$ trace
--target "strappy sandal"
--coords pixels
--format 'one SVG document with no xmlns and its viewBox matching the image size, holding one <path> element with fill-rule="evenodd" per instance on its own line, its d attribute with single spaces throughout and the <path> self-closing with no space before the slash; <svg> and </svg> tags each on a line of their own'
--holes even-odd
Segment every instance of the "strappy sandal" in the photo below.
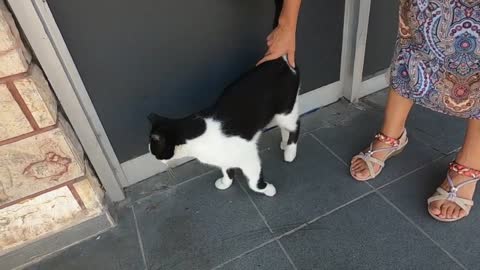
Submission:
<svg viewBox="0 0 480 270">
<path fill-rule="evenodd" d="M 404 149 L 408 142 L 407 132 L 405 129 L 400 138 L 396 139 L 385 135 L 381 133 L 377 133 L 375 136 L 375 140 L 376 140 L 389 145 L 389 147 L 381 148 L 373 150 L 373 142 L 371 143 L 367 152 L 361 152 L 357 155 L 352 158 L 352 160 L 361 159 L 365 162 L 368 168 L 369 172 L 369 176 L 363 178 L 355 176 L 354 171 L 350 169 L 351 174 L 353 178 L 359 181 L 364 181 L 372 179 L 378 176 L 385 166 L 385 161 L 390 158 L 401 153 Z M 373 157 L 372 155 L 383 151 L 388 151 L 388 153 L 385 157 L 384 161 Z M 375 163 L 381 167 L 376 172 L 374 169 Z"/>
<path fill-rule="evenodd" d="M 461 175 L 467 176 L 471 178 L 455 186 L 451 177 L 449 173 L 447 173 L 447 181 L 450 187 L 450 191 L 447 191 L 441 187 L 437 188 L 435 193 L 427 200 L 428 206 L 428 211 L 431 216 L 437 220 L 444 222 L 452 222 L 467 217 L 471 209 L 474 204 L 473 200 L 458 197 L 457 193 L 459 189 L 468 184 L 476 182 L 480 180 L 480 171 L 461 165 L 454 161 L 449 166 L 449 170 Z M 431 213 L 430 208 L 430 203 L 440 200 L 445 200 L 453 202 L 465 211 L 466 215 L 463 217 L 450 219 L 446 218 L 441 218 Z"/>
</svg>

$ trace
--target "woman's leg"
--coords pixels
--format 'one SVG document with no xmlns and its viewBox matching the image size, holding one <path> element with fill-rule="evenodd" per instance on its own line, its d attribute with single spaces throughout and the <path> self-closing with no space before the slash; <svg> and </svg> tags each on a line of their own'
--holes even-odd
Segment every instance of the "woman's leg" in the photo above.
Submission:
<svg viewBox="0 0 480 270">
<path fill-rule="evenodd" d="M 467 132 L 466 133 L 464 143 L 456 158 L 456 162 L 473 169 L 480 170 L 480 120 L 468 120 Z M 448 219 L 464 217 L 467 213 L 453 202 L 444 200 L 432 202 L 429 207 L 432 214 L 434 214 L 441 218 L 448 218 Z M 459 189 L 457 193 L 458 197 L 472 200 L 476 185 L 476 182 L 474 183 L 467 184 Z M 451 172 L 449 172 L 452 179 L 455 185 L 470 179 L 470 177 L 461 175 Z M 442 188 L 448 191 L 451 190 L 446 180 L 442 184 Z"/>
<path fill-rule="evenodd" d="M 413 104 L 414 103 L 410 100 L 401 96 L 394 91 L 390 89 L 384 114 L 384 120 L 381 132 L 387 136 L 395 138 L 399 138 L 404 130 L 406 121 Z M 367 166 L 364 160 L 356 158 L 352 160 L 351 169 L 352 167 L 352 174 L 360 178 L 366 177 L 370 174 Z M 372 154 L 372 157 L 383 160 L 388 153 L 387 151 L 383 151 Z M 373 150 L 390 146 L 376 140 L 373 143 Z M 375 164 L 373 169 L 376 171 L 380 169 L 379 165 Z"/>
</svg>

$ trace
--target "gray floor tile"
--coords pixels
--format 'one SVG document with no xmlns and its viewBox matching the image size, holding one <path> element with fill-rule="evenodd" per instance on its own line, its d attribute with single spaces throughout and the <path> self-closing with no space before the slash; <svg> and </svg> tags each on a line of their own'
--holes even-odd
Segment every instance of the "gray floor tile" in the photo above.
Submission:
<svg viewBox="0 0 480 270">
<path fill-rule="evenodd" d="M 475 203 L 477 204 L 466 219 L 453 223 L 442 223 L 437 221 L 430 217 L 427 211 L 427 198 L 431 196 L 437 187 L 443 180 L 446 174 L 448 163 L 455 157 L 451 155 L 420 171 L 408 177 L 381 190 L 381 192 L 444 248 L 448 251 L 470 269 L 477 269 L 480 264 L 480 257 L 478 256 L 480 248 L 480 210 L 477 205 L 480 204 L 480 197 L 476 196 Z"/>
<path fill-rule="evenodd" d="M 276 241 L 270 244 L 244 256 L 225 265 L 218 269 L 225 270 L 274 270 L 289 270 L 293 269 L 287 258 Z"/>
<path fill-rule="evenodd" d="M 266 241 L 272 237 L 253 205 L 237 183 L 227 190 L 221 191 L 215 189 L 214 182 L 220 175 L 218 171 L 213 172 L 187 183 L 168 190 L 140 201 L 134 205 L 144 245 L 145 252 L 150 269 L 208 269 L 236 256 Z"/>
<path fill-rule="evenodd" d="M 375 110 L 383 114 L 383 113 L 386 103 L 388 95 L 388 89 L 384 89 L 386 90 L 379 91 L 370 95 L 367 96 L 361 99 L 360 102 L 361 103 L 365 105 L 371 109 Z"/>
<path fill-rule="evenodd" d="M 198 160 L 193 160 L 191 161 L 174 168 L 172 171 L 174 176 L 175 177 L 177 182 L 183 182 L 190 179 L 201 175 L 213 170 L 217 169 L 217 168 L 200 163 Z"/>
<path fill-rule="evenodd" d="M 376 194 L 372 194 L 327 216 L 308 226 L 280 240 L 284 245 L 298 269 L 402 269 L 461 269 L 426 237 Z"/>
<path fill-rule="evenodd" d="M 320 128 L 328 128 L 340 126 L 347 126 L 351 124 L 358 115 L 363 113 L 366 109 L 361 106 L 361 104 L 353 104 L 343 99 L 335 103 L 321 108 L 316 111 L 306 114 L 301 118 L 302 126 L 302 132 L 308 132 Z"/>
<path fill-rule="evenodd" d="M 163 172 L 131 186 L 126 189 L 127 195 L 132 201 L 136 201 L 140 199 L 151 195 L 160 192 L 164 191 L 174 186 L 183 182 L 199 176 L 208 172 L 217 169 L 212 167 L 202 164 L 196 160 L 193 160 L 174 168 L 171 172 Z"/>
<path fill-rule="evenodd" d="M 61 252 L 52 257 L 45 259 L 39 263 L 28 267 L 25 269 L 38 270 L 63 270 L 67 269 L 71 270 L 100 269 L 124 270 L 141 269 L 145 268 L 140 249 L 135 226 L 132 209 L 128 207 L 124 207 L 118 211 L 118 225 L 109 231 L 102 234 L 95 238 L 84 241 Z"/>
<path fill-rule="evenodd" d="M 176 180 L 169 172 L 162 172 L 164 173 L 158 174 L 129 187 L 126 190 L 127 197 L 132 201 L 136 201 L 140 199 L 151 195 L 155 193 L 163 191 L 178 183 Z"/>
<path fill-rule="evenodd" d="M 312 133 L 318 138 L 342 159 L 345 163 L 350 164 L 351 158 L 367 147 L 380 127 L 381 123 L 381 118 L 377 115 L 368 112 L 364 112 L 353 119 L 351 125 L 328 128 L 322 128 Z M 398 156 L 387 161 L 387 165 L 380 175 L 369 183 L 376 187 L 383 185 L 401 176 L 414 170 L 423 164 L 428 163 L 443 155 L 443 154 L 435 150 L 418 140 L 416 134 L 409 135 L 409 143 L 403 152 Z"/>
<path fill-rule="evenodd" d="M 261 152 L 275 148 L 279 148 L 280 147 L 281 139 L 281 133 L 279 128 L 276 127 L 264 132 L 260 138 L 259 142 L 258 143 L 258 148 L 260 152 Z"/>
<path fill-rule="evenodd" d="M 269 224 L 276 233 L 280 233 L 289 230 L 318 216 L 371 190 L 365 183 L 355 182 L 349 177 L 347 168 L 323 147 L 310 135 L 306 134 L 299 139 L 297 159 L 292 163 L 284 163 L 282 153 L 279 148 L 272 149 L 261 154 L 265 179 L 274 184 L 277 190 L 276 196 L 272 198 L 249 191 L 253 200 L 266 218 Z"/>
<path fill-rule="evenodd" d="M 407 126 L 417 138 L 421 140 L 426 144 L 431 146 L 446 154 L 451 152 L 460 147 L 462 144 L 466 128 L 466 120 L 446 115 L 418 106 L 414 106 L 410 115 Z"/>
</svg>

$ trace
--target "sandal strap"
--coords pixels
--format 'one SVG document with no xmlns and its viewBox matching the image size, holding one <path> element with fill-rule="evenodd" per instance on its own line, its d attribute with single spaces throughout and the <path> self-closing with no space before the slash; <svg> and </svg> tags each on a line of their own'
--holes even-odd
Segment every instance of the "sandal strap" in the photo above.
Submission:
<svg viewBox="0 0 480 270">
<path fill-rule="evenodd" d="M 468 213 L 466 214 L 468 214 L 471 208 L 474 204 L 475 203 L 471 200 L 454 196 L 455 197 L 452 197 L 450 192 L 448 192 L 442 188 L 438 187 L 434 195 L 432 196 L 427 200 L 428 204 L 430 204 L 435 201 L 444 200 L 452 201 L 465 211 Z"/>
<path fill-rule="evenodd" d="M 480 171 L 475 169 L 470 168 L 466 166 L 460 164 L 455 161 L 454 161 L 449 164 L 449 170 L 453 171 L 461 175 L 470 176 L 468 177 L 475 178 L 480 178 Z"/>
<path fill-rule="evenodd" d="M 457 185 L 455 185 L 449 173 L 447 173 L 447 182 L 449 186 L 449 192 L 441 187 L 438 187 L 434 195 L 428 199 L 428 203 L 440 200 L 445 200 L 452 201 L 468 213 L 474 204 L 473 200 L 463 198 L 459 197 L 457 193 L 459 189 L 468 184 L 473 183 L 480 181 L 480 171 L 467 167 L 458 163 L 454 161 L 449 166 L 449 170 L 454 172 L 460 175 L 471 177 L 470 179 L 464 181 Z"/>
<path fill-rule="evenodd" d="M 375 139 L 381 142 L 389 145 L 393 147 L 398 147 L 400 144 L 400 138 L 396 138 L 390 137 L 380 132 L 379 132 L 375 135 Z"/>
<path fill-rule="evenodd" d="M 366 164 L 370 174 L 370 177 L 374 177 L 382 170 L 380 169 L 377 173 L 374 169 L 373 165 L 374 163 L 378 165 L 382 168 L 385 166 L 385 162 L 376 158 L 375 158 L 370 155 L 369 155 L 362 152 L 360 153 L 354 157 L 354 159 L 356 158 L 364 160 L 365 164 Z"/>
</svg>

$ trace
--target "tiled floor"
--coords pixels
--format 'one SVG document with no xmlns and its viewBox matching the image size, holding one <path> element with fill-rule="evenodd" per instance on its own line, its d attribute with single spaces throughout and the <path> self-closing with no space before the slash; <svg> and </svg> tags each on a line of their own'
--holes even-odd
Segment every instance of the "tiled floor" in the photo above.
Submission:
<svg viewBox="0 0 480 270">
<path fill-rule="evenodd" d="M 462 140 L 465 122 L 415 107 L 409 121 L 410 144 L 404 153 L 388 162 L 388 166 L 379 178 L 369 183 L 356 182 L 350 178 L 347 165 L 352 155 L 364 148 L 380 125 L 385 96 L 383 92 L 369 97 L 354 105 L 341 101 L 303 117 L 303 131 L 300 141 L 297 160 L 291 164 L 283 163 L 279 143 L 280 137 L 276 129 L 266 133 L 260 143 L 265 177 L 277 186 L 277 196 L 270 198 L 252 193 L 241 178 L 227 191 L 219 191 L 214 188 L 214 182 L 220 175 L 217 170 L 192 162 L 133 186 L 128 191 L 130 201 L 117 209 L 119 225 L 110 231 L 79 244 L 28 268 L 49 270 L 62 269 L 249 269 L 480 269 L 480 209 L 474 209 L 468 219 L 452 224 L 442 224 L 429 217 L 426 211 L 426 200 L 442 179 L 448 162 L 452 159 Z"/>
</svg>

